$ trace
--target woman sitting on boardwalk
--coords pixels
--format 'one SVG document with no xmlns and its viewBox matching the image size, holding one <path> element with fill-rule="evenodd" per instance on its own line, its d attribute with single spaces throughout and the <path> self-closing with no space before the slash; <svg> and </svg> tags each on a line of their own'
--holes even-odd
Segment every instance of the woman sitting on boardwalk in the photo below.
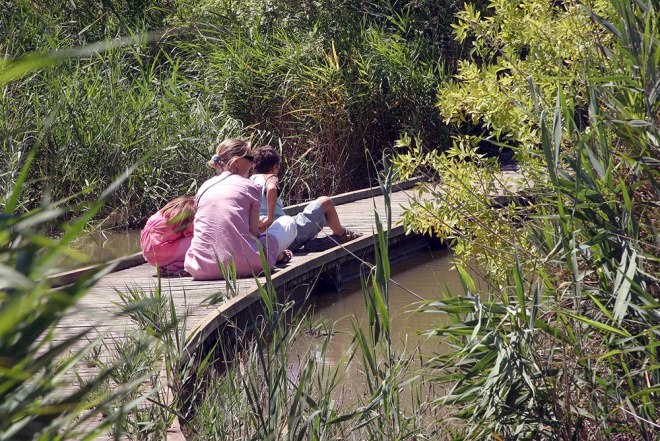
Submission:
<svg viewBox="0 0 660 441">
<path fill-rule="evenodd" d="M 227 139 L 219 145 L 209 165 L 216 170 L 216 176 L 203 183 L 196 196 L 196 210 L 194 220 L 194 235 L 185 258 L 185 268 L 196 280 L 207 280 L 224 278 L 221 267 L 227 268 L 234 265 L 237 277 L 248 277 L 260 274 L 264 268 L 261 255 L 262 248 L 269 269 L 274 266 L 278 258 L 287 258 L 286 249 L 296 235 L 296 224 L 292 217 L 285 216 L 264 233 L 259 232 L 259 211 L 262 199 L 261 188 L 247 178 L 252 165 L 253 156 L 248 142 L 236 139 Z"/>
<path fill-rule="evenodd" d="M 294 251 L 304 246 L 306 251 L 316 252 L 325 250 L 344 243 L 362 236 L 362 233 L 355 232 L 342 226 L 333 202 L 328 196 L 322 196 L 306 206 L 303 211 L 295 216 L 297 227 L 297 236 L 290 246 L 290 250 Z M 285 215 L 282 206 L 280 191 L 277 175 L 281 158 L 278 152 L 270 146 L 266 145 L 257 149 L 254 156 L 253 169 L 256 174 L 249 178 L 262 186 L 264 195 L 260 211 L 259 227 L 261 232 L 272 227 L 273 223 Z M 335 233 L 331 236 L 313 239 L 326 225 Z"/>
</svg>

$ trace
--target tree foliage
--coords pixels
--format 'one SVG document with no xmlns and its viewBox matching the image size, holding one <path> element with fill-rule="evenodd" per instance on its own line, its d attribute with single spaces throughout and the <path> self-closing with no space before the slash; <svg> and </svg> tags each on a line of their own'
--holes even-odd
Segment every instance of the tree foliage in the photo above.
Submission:
<svg viewBox="0 0 660 441">
<path fill-rule="evenodd" d="M 517 153 L 529 161 L 529 156 L 523 149 L 538 145 L 539 127 L 535 115 L 539 110 L 553 108 L 557 89 L 561 88 L 579 109 L 586 105 L 587 99 L 583 73 L 587 66 L 598 65 L 605 71 L 612 69 L 609 62 L 597 46 L 608 47 L 613 37 L 594 22 L 576 2 L 551 2 L 532 0 L 491 0 L 488 6 L 493 15 L 486 17 L 469 4 L 457 15 L 458 23 L 453 25 L 456 38 L 462 42 L 472 36 L 472 59 L 460 61 L 457 73 L 451 81 L 441 87 L 438 94 L 438 107 L 446 122 L 457 124 L 459 134 L 465 133 L 522 147 Z M 593 9 L 601 14 L 611 10 L 607 1 L 594 1 Z"/>
<path fill-rule="evenodd" d="M 100 214 L 108 226 L 137 226 L 168 199 L 194 191 L 210 172 L 204 166 L 215 144 L 227 136 L 251 138 L 255 144 L 271 143 L 282 150 L 286 203 L 375 184 L 375 170 L 365 158 L 365 149 L 377 156 L 404 130 L 440 146 L 447 137 L 447 130 L 435 108 L 435 94 L 439 83 L 465 53 L 461 43 L 449 38 L 453 14 L 462 7 L 463 1 L 403 2 L 307 1 L 302 4 L 288 1 L 247 2 L 162 0 L 128 1 L 100 1 L 84 3 L 57 1 L 44 8 L 35 2 L 15 1 L 0 4 L 0 46 L 6 55 L 2 65 L 5 74 L 23 57 L 35 52 L 49 56 L 99 44 L 107 48 L 103 51 L 87 51 L 45 69 L 34 69 L 33 74 L 9 83 L 0 98 L 0 130 L 2 183 L 10 186 L 21 163 L 21 152 L 34 145 L 35 135 L 43 127 L 48 127 L 33 176 L 25 191 L 24 209 L 33 208 L 42 192 L 50 186 L 56 198 L 77 194 L 77 201 L 90 200 L 138 158 L 151 157 L 109 201 Z"/>
</svg>

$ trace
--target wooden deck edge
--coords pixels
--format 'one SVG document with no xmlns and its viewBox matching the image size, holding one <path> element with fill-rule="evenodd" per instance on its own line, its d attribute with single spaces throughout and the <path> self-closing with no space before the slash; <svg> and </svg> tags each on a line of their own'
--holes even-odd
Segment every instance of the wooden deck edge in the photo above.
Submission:
<svg viewBox="0 0 660 441">
<path fill-rule="evenodd" d="M 48 277 L 53 286 L 57 287 L 74 283 L 81 277 L 96 271 L 104 267 L 113 266 L 112 272 L 120 271 L 135 266 L 143 264 L 146 262 L 141 252 L 137 252 L 128 256 L 121 257 L 105 262 L 52 275 Z M 335 205 L 345 204 L 369 197 L 382 195 L 382 190 L 379 186 L 366 189 L 358 190 L 337 195 L 331 197 Z M 425 181 L 420 177 L 398 182 L 393 184 L 392 191 L 398 191 L 413 188 L 417 183 Z M 309 202 L 289 206 L 284 208 L 285 213 L 289 215 L 294 215 L 302 211 Z"/>
<path fill-rule="evenodd" d="M 57 287 L 74 283 L 80 278 L 84 276 L 97 271 L 102 268 L 112 266 L 112 272 L 118 271 L 143 264 L 146 262 L 141 252 L 139 252 L 126 256 L 114 259 L 107 262 L 96 264 L 81 268 L 56 274 L 51 276 L 48 278 L 53 286 Z"/>
<path fill-rule="evenodd" d="M 359 261 L 365 252 L 373 252 L 374 246 L 374 235 L 366 235 L 361 238 L 338 247 L 321 252 L 302 266 L 296 265 L 279 269 L 271 276 L 272 288 L 277 292 L 280 300 L 285 299 L 288 293 L 279 292 L 282 287 L 295 288 L 292 284 L 302 284 L 313 280 L 316 276 L 309 276 L 310 273 L 319 274 L 337 267 L 351 260 Z M 219 305 L 201 319 L 191 333 L 188 341 L 183 352 L 189 357 L 208 340 L 215 331 L 222 325 L 230 321 L 247 310 L 262 299 L 256 282 L 243 293 Z M 390 233 L 389 249 L 402 245 L 406 240 L 417 236 L 405 234 L 403 226 L 395 226 Z"/>
<path fill-rule="evenodd" d="M 331 271 L 343 262 L 352 260 L 358 262 L 365 250 L 374 251 L 374 235 L 370 234 L 341 246 L 317 253 L 313 259 L 306 261 L 304 266 L 292 265 L 285 268 L 279 268 L 271 277 L 272 287 L 278 294 L 278 300 L 293 300 L 286 297 L 287 285 L 302 283 L 314 279 L 315 276 L 304 277 L 311 273 L 320 274 L 326 266 Z M 211 337 L 221 326 L 260 304 L 261 298 L 259 285 L 255 282 L 240 295 L 226 301 L 216 307 L 200 320 L 192 331 L 182 352 L 183 356 L 179 362 L 183 364 L 187 363 L 196 351 L 207 343 Z M 419 235 L 406 235 L 403 226 L 395 226 L 390 231 L 389 248 L 401 247 L 402 243 L 413 237 L 423 237 Z M 178 417 L 168 429 L 167 434 L 167 441 L 185 441 L 186 437 L 181 429 L 182 425 Z M 426 238 L 426 242 L 430 242 L 430 238 Z M 245 323 L 237 323 L 239 327 Z"/>
</svg>

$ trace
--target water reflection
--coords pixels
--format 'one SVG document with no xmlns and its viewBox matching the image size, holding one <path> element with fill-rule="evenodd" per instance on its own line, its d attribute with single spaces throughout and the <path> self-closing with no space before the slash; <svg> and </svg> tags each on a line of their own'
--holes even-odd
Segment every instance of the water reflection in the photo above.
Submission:
<svg viewBox="0 0 660 441">
<path fill-rule="evenodd" d="M 428 330 L 443 324 L 448 324 L 446 315 L 437 313 L 423 312 L 415 312 L 422 300 L 441 300 L 444 290 L 458 296 L 464 292 L 457 273 L 453 268 L 449 249 L 427 253 L 420 253 L 392 266 L 394 283 L 390 283 L 390 293 L 391 337 L 395 353 L 403 355 L 408 354 L 416 357 L 444 353 L 449 349 L 440 338 L 434 336 L 428 338 L 418 332 Z M 326 324 L 301 337 L 295 347 L 293 356 L 289 360 L 302 360 L 306 354 L 311 353 L 318 363 L 322 363 L 329 367 L 346 362 L 354 334 L 351 319 L 357 322 L 365 331 L 368 324 L 368 318 L 365 306 L 365 301 L 360 282 L 357 280 L 343 285 L 341 290 L 316 292 L 311 299 L 313 310 L 309 316 L 309 321 Z M 351 395 L 361 393 L 360 386 L 352 381 L 363 377 L 357 366 L 349 368 L 344 379 L 344 384 L 350 384 Z M 323 358 L 322 351 L 325 338 L 322 332 L 326 327 L 334 330 Z M 291 366 L 292 374 L 297 370 L 297 366 Z"/>
<path fill-rule="evenodd" d="M 93 232 L 85 235 L 71 244 L 70 248 L 88 257 L 85 262 L 78 262 L 70 258 L 63 257 L 60 266 L 66 270 L 75 268 L 84 265 L 104 262 L 116 258 L 127 256 L 140 251 L 140 230 L 131 230 L 127 231 L 107 232 Z"/>
</svg>

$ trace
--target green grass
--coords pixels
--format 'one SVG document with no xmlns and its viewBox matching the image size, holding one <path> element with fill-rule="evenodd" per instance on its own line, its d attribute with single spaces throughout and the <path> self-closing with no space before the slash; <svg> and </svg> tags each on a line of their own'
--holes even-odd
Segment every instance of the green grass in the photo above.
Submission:
<svg viewBox="0 0 660 441">
<path fill-rule="evenodd" d="M 543 100 L 524 114 L 535 119 L 539 141 L 523 148 L 537 160 L 527 165 L 538 190 L 530 206 L 494 208 L 484 191 L 496 183 L 492 176 L 476 181 L 483 158 L 471 151 L 473 139 L 462 136 L 445 155 L 425 155 L 422 147 L 444 130 L 433 127 L 432 100 L 443 68 L 435 49 L 414 36 L 430 9 L 414 10 L 411 4 L 367 5 L 334 28 L 328 16 L 351 11 L 349 3 L 318 4 L 308 16 L 279 3 L 265 9 L 249 2 L 238 9 L 183 5 L 171 16 L 158 8 L 135 9 L 122 1 L 97 16 L 91 6 L 85 19 L 64 29 L 59 12 L 37 23 L 38 10 L 29 4 L 2 4 L 5 58 L 0 69 L 2 150 L 0 183 L 7 189 L 0 206 L 0 439 L 93 437 L 107 430 L 147 439 L 161 436 L 175 414 L 180 414 L 194 438 L 286 439 L 615 439 L 624 435 L 652 441 L 658 428 L 657 387 L 660 382 L 658 355 L 658 196 L 658 67 L 657 10 L 653 3 L 612 0 L 616 14 L 605 18 L 583 7 L 608 35 L 609 46 L 593 43 L 607 63 L 580 65 L 586 109 L 557 88 L 554 104 Z M 67 247 L 94 221 L 104 220 L 108 226 L 137 223 L 174 195 L 193 192 L 206 175 L 204 164 L 215 141 L 230 135 L 277 143 L 283 149 L 291 199 L 340 189 L 337 170 L 357 172 L 365 149 L 373 156 L 394 137 L 389 131 L 408 131 L 406 146 L 456 189 L 453 194 L 433 193 L 444 206 L 425 204 L 407 220 L 423 219 L 415 227 L 451 238 L 466 260 L 481 257 L 488 275 L 485 292 L 459 267 L 465 290 L 425 307 L 448 314 L 454 323 L 430 330 L 430 338 L 444 337 L 456 350 L 431 359 L 412 382 L 403 380 L 419 368 L 408 357 L 393 350 L 389 332 L 387 237 L 381 228 L 377 237 L 378 260 L 364 285 L 368 328 L 355 327 L 353 346 L 345 359 L 360 366 L 367 393 L 353 402 L 335 400 L 344 368 L 323 365 L 324 352 L 302 360 L 297 375 L 290 375 L 288 350 L 310 325 L 265 284 L 259 292 L 266 312 L 249 338 L 181 365 L 186 326 L 159 285 L 153 292 L 124 291 L 122 305 L 140 330 L 108 346 L 113 359 L 103 361 L 98 341 L 82 350 L 71 349 L 86 333 L 55 343 L 53 329 L 110 267 L 101 269 L 57 291 L 48 284 L 57 254 L 83 259 Z M 81 380 L 81 390 L 57 395 L 78 364 L 100 366 L 99 375 Z M 427 401 L 419 390 L 430 383 L 446 393 L 434 402 Z M 162 368 L 178 402 L 167 397 Z M 103 421 L 82 430 L 79 426 L 100 415 Z M 283 19 L 297 32 L 281 32 Z M 534 97 L 538 83 L 526 81 Z M 391 179 L 384 160 L 380 170 Z M 412 409 L 403 402 L 414 396 Z"/>
<path fill-rule="evenodd" d="M 467 271 L 459 268 L 465 293 L 446 293 L 446 299 L 426 305 L 427 310 L 445 312 L 454 322 L 429 331 L 429 335 L 447 337 L 456 350 L 433 359 L 430 365 L 439 371 L 434 381 L 447 387 L 448 393 L 437 400 L 439 405 L 455 405 L 452 415 L 466 425 L 460 436 L 469 439 L 619 439 L 623 437 L 654 440 L 659 427 L 656 394 L 660 371 L 657 359 L 659 274 L 658 237 L 660 210 L 653 202 L 660 194 L 658 182 L 657 62 L 660 53 L 655 31 L 658 19 L 657 5 L 616 0 L 610 3 L 614 12 L 605 18 L 582 6 L 608 36 L 596 44 L 604 63 L 586 63 L 575 73 L 583 80 L 586 110 L 561 88 L 556 89 L 554 104 L 542 103 L 526 112 L 537 119 L 538 144 L 528 145 L 522 155 L 534 155 L 544 162 L 520 164 L 522 174 L 533 179 L 517 181 L 528 198 L 527 205 L 494 206 L 482 191 L 498 178 L 492 170 L 457 161 L 456 157 L 483 159 L 458 143 L 447 155 L 426 155 L 417 163 L 437 170 L 451 191 L 421 190 L 438 197 L 434 203 L 419 204 L 407 217 L 408 228 L 434 232 L 452 240 L 465 268 L 474 259 L 485 262 L 487 290 L 479 290 Z M 533 96 L 539 86 L 531 77 L 528 82 Z M 412 167 L 399 157 L 399 167 L 404 171 Z"/>
</svg>

